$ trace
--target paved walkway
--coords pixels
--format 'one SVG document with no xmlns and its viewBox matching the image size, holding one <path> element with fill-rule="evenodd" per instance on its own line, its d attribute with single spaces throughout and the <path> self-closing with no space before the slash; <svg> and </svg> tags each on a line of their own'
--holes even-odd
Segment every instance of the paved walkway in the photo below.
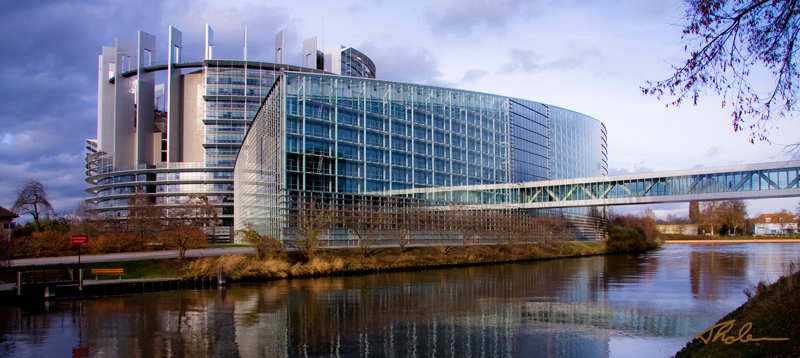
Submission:
<svg viewBox="0 0 800 358">
<path fill-rule="evenodd" d="M 169 250 L 167 251 L 157 251 L 109 254 L 97 255 L 81 255 L 81 263 L 109 262 L 151 259 L 161 259 L 178 258 L 178 250 Z M 220 256 L 230 254 L 246 254 L 255 252 L 252 247 L 213 247 L 200 249 L 187 250 L 186 257 Z M 63 256 L 57 257 L 22 259 L 12 260 L 12 266 L 44 265 L 61 264 L 72 264 L 78 262 L 78 256 Z"/>
</svg>

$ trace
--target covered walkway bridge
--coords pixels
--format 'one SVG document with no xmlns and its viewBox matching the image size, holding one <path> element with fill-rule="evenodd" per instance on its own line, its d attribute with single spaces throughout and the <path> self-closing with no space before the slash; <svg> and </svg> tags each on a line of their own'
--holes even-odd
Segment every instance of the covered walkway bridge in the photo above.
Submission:
<svg viewBox="0 0 800 358">
<path fill-rule="evenodd" d="M 382 195 L 400 196 L 426 199 L 447 207 L 464 205 L 472 209 L 537 209 L 662 203 L 697 201 L 735 200 L 790 197 L 800 197 L 800 161 L 776 162 L 632 174 L 519 183 L 425 188 L 384 191 Z"/>
</svg>

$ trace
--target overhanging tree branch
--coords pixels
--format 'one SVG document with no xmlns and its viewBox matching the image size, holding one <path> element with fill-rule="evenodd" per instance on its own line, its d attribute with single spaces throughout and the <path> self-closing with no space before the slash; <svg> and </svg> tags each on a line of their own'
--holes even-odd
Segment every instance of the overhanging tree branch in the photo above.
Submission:
<svg viewBox="0 0 800 358">
<path fill-rule="evenodd" d="M 689 57 L 681 67 L 673 67 L 674 74 L 664 81 L 647 82 L 647 86 L 641 88 L 644 95 L 653 95 L 659 99 L 673 97 L 667 106 L 678 106 L 688 99 L 695 105 L 705 90 L 712 90 L 723 97 L 722 106 L 731 106 L 732 125 L 735 131 L 749 130 L 751 144 L 756 140 L 769 142 L 768 135 L 775 126 L 775 119 L 788 115 L 797 108 L 798 80 L 800 76 L 796 68 L 795 55 L 800 24 L 798 0 L 785 1 L 775 0 L 687 0 L 686 18 L 689 22 L 683 30 L 683 38 L 690 42 L 683 49 L 689 53 Z M 751 71 L 762 68 L 772 72 L 775 83 L 763 92 L 748 81 Z"/>
</svg>

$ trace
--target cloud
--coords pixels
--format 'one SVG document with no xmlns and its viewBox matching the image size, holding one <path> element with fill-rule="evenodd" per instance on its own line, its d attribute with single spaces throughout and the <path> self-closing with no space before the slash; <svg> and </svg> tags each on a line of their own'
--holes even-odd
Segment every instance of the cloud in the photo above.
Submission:
<svg viewBox="0 0 800 358">
<path fill-rule="evenodd" d="M 449 87 L 452 83 L 445 81 L 443 72 L 440 69 L 440 65 L 435 55 L 429 49 L 422 47 L 398 46 L 383 48 L 375 47 L 368 44 L 362 47 L 364 48 L 364 53 L 368 53 L 370 58 L 376 63 L 380 64 L 377 69 L 376 76 L 378 79 Z"/>
<path fill-rule="evenodd" d="M 424 18 L 432 29 L 434 33 L 457 37 L 467 37 L 481 30 L 488 30 L 501 33 L 505 32 L 508 25 L 521 17 L 533 17 L 540 6 L 538 2 L 521 0 L 445 0 L 440 3 L 429 8 L 425 11 Z"/>
<path fill-rule="evenodd" d="M 509 50 L 510 62 L 503 64 L 498 72 L 501 73 L 523 72 L 528 73 L 533 72 L 539 65 L 535 62 L 542 57 L 530 49 L 523 49 L 513 48 Z"/>
<path fill-rule="evenodd" d="M 654 170 L 646 165 L 642 162 L 634 165 L 633 168 L 621 168 L 609 167 L 609 175 L 616 175 L 631 174 L 638 173 L 653 172 Z"/>
<path fill-rule="evenodd" d="M 14 191 L 25 178 L 39 178 L 50 192 L 51 201 L 59 212 L 75 206 L 81 200 L 88 197 L 84 173 L 84 139 L 96 137 L 97 77 L 97 59 L 103 46 L 114 46 L 115 37 L 136 41 L 136 32 L 140 30 L 157 36 L 156 61 L 167 60 L 167 26 L 173 25 L 183 32 L 184 57 L 190 59 L 203 57 L 204 25 L 209 22 L 215 31 L 215 57 L 242 58 L 244 24 L 248 25 L 249 57 L 272 61 L 274 33 L 294 21 L 283 8 L 257 3 L 228 3 L 199 0 L 136 3 L 106 0 L 53 1 L 16 1 L 0 2 L 0 31 L 8 36 L 0 36 L 0 46 L 4 49 L 0 61 L 0 121 L 0 205 L 10 207 L 16 198 Z M 299 31 L 287 31 L 287 43 L 298 43 L 293 38 Z"/>
<path fill-rule="evenodd" d="M 711 157 L 715 155 L 723 152 L 723 148 L 718 146 L 716 146 L 708 149 L 704 156 L 709 157 Z"/>
<path fill-rule="evenodd" d="M 599 57 L 599 53 L 596 49 L 584 46 L 576 50 L 572 50 L 567 54 L 550 61 L 542 61 L 543 56 L 530 49 L 525 49 L 513 48 L 509 50 L 510 61 L 503 64 L 497 72 L 500 74 L 521 73 L 548 72 L 548 71 L 559 72 L 565 72 L 582 67 L 590 61 Z"/>
<path fill-rule="evenodd" d="M 467 85 L 472 84 L 484 77 L 488 72 L 484 70 L 476 69 L 471 69 L 467 71 L 459 82 Z"/>
</svg>

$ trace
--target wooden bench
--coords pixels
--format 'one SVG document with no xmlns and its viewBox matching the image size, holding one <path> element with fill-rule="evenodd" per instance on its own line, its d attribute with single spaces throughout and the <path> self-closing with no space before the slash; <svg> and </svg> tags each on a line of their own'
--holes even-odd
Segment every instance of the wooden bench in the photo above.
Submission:
<svg viewBox="0 0 800 358">
<path fill-rule="evenodd" d="M 91 274 L 96 276 L 96 280 L 98 280 L 98 276 L 101 275 L 118 275 L 120 280 L 122 278 L 121 277 L 124 273 L 124 269 L 120 268 L 108 268 L 106 269 L 91 269 Z"/>
</svg>

